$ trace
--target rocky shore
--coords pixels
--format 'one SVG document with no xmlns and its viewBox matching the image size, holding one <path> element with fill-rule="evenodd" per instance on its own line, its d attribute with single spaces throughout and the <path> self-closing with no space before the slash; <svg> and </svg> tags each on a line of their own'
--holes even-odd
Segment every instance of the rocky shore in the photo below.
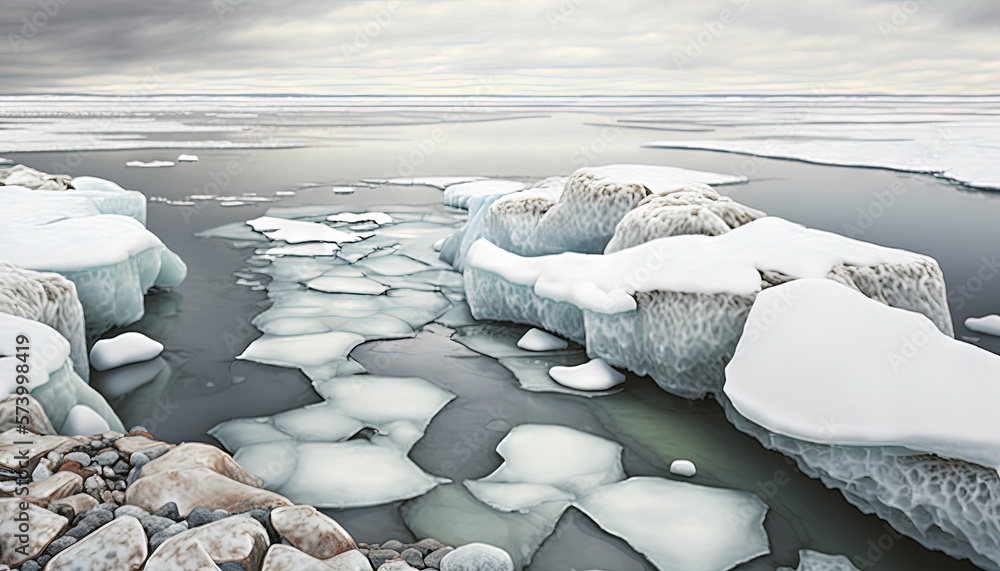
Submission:
<svg viewBox="0 0 1000 571">
<path fill-rule="evenodd" d="M 193 443 L 175 445 L 158 441 L 141 426 L 124 433 L 108 432 L 100 435 L 68 437 L 50 433 L 43 418 L 35 426 L 37 433 L 1 424 L 0 443 L 0 571 L 92 571 L 96 569 L 262 571 L 395 571 L 434 569 L 445 571 L 513 571 L 509 555 L 495 547 L 474 544 L 455 549 L 428 537 L 412 544 L 393 539 L 379 543 L 357 543 L 337 522 L 310 506 L 296 505 L 282 496 L 262 489 L 259 479 L 242 469 L 228 454 L 212 446 Z"/>
</svg>

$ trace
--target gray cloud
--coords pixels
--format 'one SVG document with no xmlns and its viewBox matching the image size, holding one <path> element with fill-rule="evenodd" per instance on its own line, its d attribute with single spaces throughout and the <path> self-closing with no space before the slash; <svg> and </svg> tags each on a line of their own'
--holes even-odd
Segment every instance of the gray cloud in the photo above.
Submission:
<svg viewBox="0 0 1000 571">
<path fill-rule="evenodd" d="M 987 0 L 917 1 L 832 0 L 822 3 L 781 0 L 167 0 L 152 2 L 115 0 L 5 0 L 0 7 L 0 93 L 76 92 L 101 93 L 465 93 L 489 78 L 500 93 L 571 94 L 786 92 L 994 92 L 1000 77 L 994 38 L 1000 10 Z"/>
</svg>

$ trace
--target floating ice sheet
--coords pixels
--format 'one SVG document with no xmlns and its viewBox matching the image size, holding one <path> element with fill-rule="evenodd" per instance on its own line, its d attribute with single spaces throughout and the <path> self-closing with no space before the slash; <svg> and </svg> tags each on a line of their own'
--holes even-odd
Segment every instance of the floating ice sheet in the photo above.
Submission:
<svg viewBox="0 0 1000 571">
<path fill-rule="evenodd" d="M 379 179 L 364 179 L 363 182 L 404 186 L 428 186 L 438 188 L 443 190 L 449 186 L 457 184 L 485 180 L 485 177 L 469 176 L 449 176 L 447 177 L 421 177 L 401 178 Z"/>
<path fill-rule="evenodd" d="M 371 236 L 370 235 L 350 233 L 335 229 L 322 223 L 293 220 L 268 216 L 264 216 L 247 222 L 248 225 L 256 231 L 265 234 L 270 240 L 280 240 L 292 244 L 311 242 L 323 242 L 336 244 L 357 242 Z"/>
<path fill-rule="evenodd" d="M 466 209 L 472 197 L 508 194 L 526 189 L 530 184 L 518 181 L 502 180 L 479 180 L 481 181 L 465 182 L 447 186 L 444 191 L 444 204 L 456 208 Z"/>
<path fill-rule="evenodd" d="M 148 162 L 140 161 L 126 161 L 126 167 L 137 168 L 155 168 L 172 167 L 176 164 L 172 161 L 157 160 Z"/>
</svg>

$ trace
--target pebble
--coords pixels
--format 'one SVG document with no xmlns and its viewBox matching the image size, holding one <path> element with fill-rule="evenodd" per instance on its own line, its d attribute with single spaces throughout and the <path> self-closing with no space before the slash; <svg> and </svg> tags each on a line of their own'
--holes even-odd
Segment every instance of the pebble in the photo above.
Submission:
<svg viewBox="0 0 1000 571">
<path fill-rule="evenodd" d="M 144 465 L 150 461 L 150 459 L 145 453 L 141 452 L 136 452 L 131 455 L 130 460 L 131 465 L 135 467 L 140 467 Z"/>
<path fill-rule="evenodd" d="M 52 556 L 57 554 L 77 542 L 77 538 L 67 535 L 65 535 L 57 539 L 56 539 L 46 548 L 45 553 Z"/>
<path fill-rule="evenodd" d="M 421 555 L 425 556 L 432 552 L 447 546 L 437 540 L 432 538 L 426 538 L 415 543 L 410 546 L 420 551 Z"/>
<path fill-rule="evenodd" d="M 423 557 L 420 551 L 412 547 L 410 547 L 403 550 L 400 554 L 404 562 L 417 569 L 423 569 L 425 565 Z"/>
<path fill-rule="evenodd" d="M 20 571 L 41 571 L 41 566 L 37 562 L 32 560 L 33 561 L 27 561 L 21 564 Z"/>
<path fill-rule="evenodd" d="M 220 571 L 246 571 L 243 566 L 238 563 L 234 562 L 225 562 L 217 564 Z"/>
<path fill-rule="evenodd" d="M 84 518 L 71 529 L 63 535 L 74 538 L 78 540 L 91 533 L 103 525 L 113 520 L 114 516 L 110 511 L 103 509 L 99 506 L 86 513 Z"/>
<path fill-rule="evenodd" d="M 168 518 L 148 514 L 144 517 L 138 518 L 147 536 L 152 536 L 176 524 L 176 522 Z"/>
<path fill-rule="evenodd" d="M 150 514 L 145 510 L 137 506 L 125 505 L 117 508 L 114 512 L 114 518 L 119 518 L 129 516 L 134 517 L 141 522 L 143 518 L 148 517 Z"/>
<path fill-rule="evenodd" d="M 228 516 L 228 513 L 224 512 L 221 514 L 215 511 L 212 511 L 202 507 L 196 507 L 188 514 L 187 521 L 190 528 L 194 528 L 220 520 Z"/>
<path fill-rule="evenodd" d="M 110 466 L 119 461 L 120 457 L 117 451 L 109 450 L 93 456 L 93 461 L 102 466 Z"/>
<path fill-rule="evenodd" d="M 173 502 L 165 504 L 155 511 L 153 515 L 164 517 L 177 521 L 181 520 L 177 504 Z"/>
<path fill-rule="evenodd" d="M 669 468 L 670 473 L 686 477 L 691 477 L 695 476 L 697 471 L 694 463 L 688 460 L 680 459 L 672 462 Z"/>
<path fill-rule="evenodd" d="M 393 539 L 387 541 L 380 546 L 381 549 L 386 549 L 393 550 L 399 552 L 403 551 L 405 549 L 405 545 L 400 541 Z"/>
<path fill-rule="evenodd" d="M 152 536 L 149 541 L 150 548 L 150 552 L 154 551 L 166 540 L 187 530 L 188 528 L 186 522 L 179 522 L 181 523 L 176 523 L 166 528 Z"/>
<path fill-rule="evenodd" d="M 515 568 L 511 556 L 504 550 L 491 545 L 480 543 L 472 543 L 458 548 L 448 554 L 441 560 L 440 571 L 514 571 Z"/>
<path fill-rule="evenodd" d="M 441 564 L 443 557 L 454 551 L 454 548 L 449 546 L 445 546 L 434 551 L 424 557 L 424 563 L 429 567 L 439 569 Z"/>
<path fill-rule="evenodd" d="M 84 452 L 76 451 L 65 455 L 63 459 L 68 462 L 77 462 L 82 467 L 86 467 L 90 465 L 92 461 L 92 459 L 89 455 Z"/>
<path fill-rule="evenodd" d="M 368 557 L 373 567 L 376 569 L 386 562 L 395 560 L 400 557 L 400 553 L 394 550 L 381 548 L 377 549 L 369 550 Z"/>
<path fill-rule="evenodd" d="M 52 475 L 52 471 L 42 463 L 39 463 L 33 471 L 31 476 L 33 482 L 38 482 L 47 478 Z"/>
</svg>

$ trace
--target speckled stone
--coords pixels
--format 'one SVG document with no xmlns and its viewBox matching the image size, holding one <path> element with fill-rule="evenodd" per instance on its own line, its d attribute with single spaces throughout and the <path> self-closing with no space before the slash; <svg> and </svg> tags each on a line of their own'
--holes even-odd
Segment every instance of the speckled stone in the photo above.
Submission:
<svg viewBox="0 0 1000 571">
<path fill-rule="evenodd" d="M 167 472 L 178 471 L 188 471 L 196 469 L 207 469 L 222 475 L 230 479 L 252 487 L 261 487 L 262 481 L 245 470 L 228 454 L 213 446 L 197 443 L 185 443 L 174 448 L 162 456 L 144 465 L 139 479 Z"/>
<path fill-rule="evenodd" d="M 83 489 L 84 479 L 77 474 L 67 471 L 62 471 L 51 475 L 43 480 L 28 485 L 28 496 L 32 502 L 47 508 L 51 503 L 76 494 Z"/>
<path fill-rule="evenodd" d="M 0 499 L 0 563 L 16 568 L 24 561 L 37 558 L 55 538 L 59 536 L 69 525 L 69 520 L 48 510 L 17 499 Z M 21 532 L 17 529 L 19 524 L 14 518 L 19 516 L 26 512 L 30 522 L 30 531 L 27 535 L 27 556 L 16 553 L 15 548 L 23 545 L 18 537 Z"/>
<path fill-rule="evenodd" d="M 333 569 L 327 563 L 302 552 L 290 546 L 278 544 L 271 547 L 267 552 L 260 571 L 330 571 Z"/>
<path fill-rule="evenodd" d="M 196 552 L 190 552 L 192 546 L 198 546 L 214 561 L 231 561 L 241 564 L 245 569 L 258 570 L 269 546 L 268 534 L 261 524 L 248 515 L 237 515 L 184 532 L 166 541 L 155 551 L 146 564 L 145 571 L 175 571 L 179 569 L 201 569 L 191 565 L 187 558 L 200 555 Z"/>
<path fill-rule="evenodd" d="M 337 522 L 321 513 L 315 507 L 299 505 L 275 508 L 271 513 L 271 522 L 276 532 L 294 547 L 309 555 L 322 560 L 328 559 L 357 547 L 352 537 Z"/>
<path fill-rule="evenodd" d="M 442 557 L 440 571 L 514 571 L 515 567 L 511 557 L 507 552 L 497 547 L 481 543 L 473 543 L 458 548 Z"/>
<path fill-rule="evenodd" d="M 187 516 L 194 507 L 204 507 L 208 509 L 224 509 L 230 513 L 242 513 L 255 508 L 271 509 L 292 504 L 288 499 L 268 491 L 246 485 L 204 468 L 160 473 L 150 476 L 145 475 L 146 469 L 154 463 L 143 466 L 143 475 L 126 490 L 126 500 L 128 504 L 137 505 L 149 511 L 155 511 L 168 502 L 176 503 L 181 516 Z"/>
<path fill-rule="evenodd" d="M 90 571 L 100 569 L 110 569 L 126 571 L 136 571 L 142 567 L 148 555 L 147 538 L 138 520 L 130 515 L 113 520 L 58 554 L 44 567 L 48 571 Z"/>
</svg>

